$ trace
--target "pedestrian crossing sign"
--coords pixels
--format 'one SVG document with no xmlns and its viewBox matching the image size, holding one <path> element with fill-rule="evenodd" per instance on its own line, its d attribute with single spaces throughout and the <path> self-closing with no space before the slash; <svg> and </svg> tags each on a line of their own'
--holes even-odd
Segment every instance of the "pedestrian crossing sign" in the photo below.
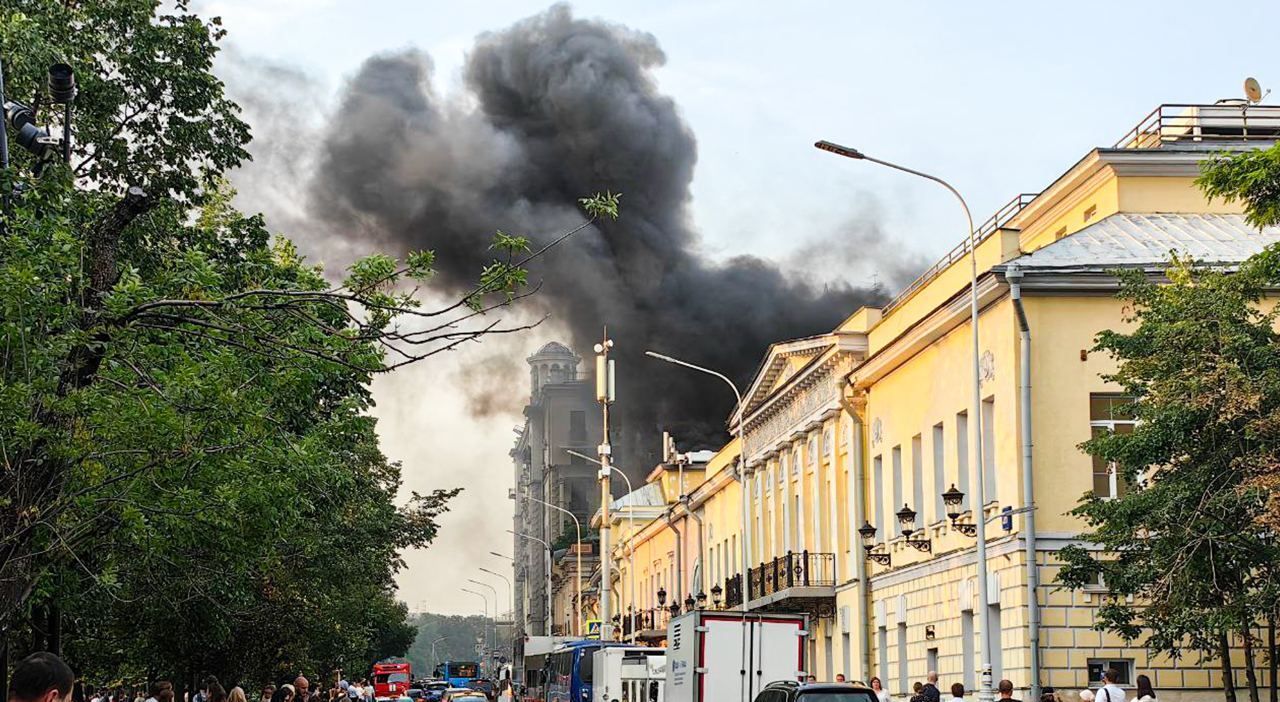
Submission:
<svg viewBox="0 0 1280 702">
<path fill-rule="evenodd" d="M 602 621 L 598 619 L 591 619 L 586 621 L 587 627 L 585 638 L 590 639 L 599 640 L 601 636 Z"/>
</svg>

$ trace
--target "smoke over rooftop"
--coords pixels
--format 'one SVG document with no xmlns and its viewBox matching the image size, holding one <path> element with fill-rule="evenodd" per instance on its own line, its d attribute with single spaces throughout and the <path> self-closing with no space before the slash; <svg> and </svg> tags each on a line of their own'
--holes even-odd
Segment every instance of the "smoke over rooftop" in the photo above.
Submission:
<svg viewBox="0 0 1280 702">
<path fill-rule="evenodd" d="M 697 155 L 696 140 L 671 99 L 658 91 L 651 72 L 666 60 L 654 36 L 605 22 L 575 18 L 567 6 L 557 5 L 506 30 L 480 35 L 464 66 L 465 94 L 443 98 L 432 91 L 430 57 L 414 50 L 370 57 L 347 85 L 323 135 L 306 198 L 309 219 L 350 240 L 395 251 L 434 248 L 440 267 L 438 284 L 459 292 L 470 286 L 490 256 L 487 245 L 495 228 L 543 239 L 581 219 L 576 199 L 605 189 L 622 194 L 622 217 L 583 232 L 540 262 L 529 278 L 544 283 L 533 304 L 570 330 L 575 350 L 587 357 L 606 323 L 617 345 L 619 410 L 627 426 L 650 436 L 665 428 L 682 440 L 682 449 L 713 447 L 721 440 L 732 397 L 713 380 L 645 358 L 644 349 L 660 350 L 717 369 L 744 383 L 771 342 L 828 331 L 857 306 L 881 297 L 877 285 L 805 279 L 780 264 L 746 254 L 719 262 L 704 255 L 689 216 L 690 186 Z M 859 246 L 832 249 L 831 256 L 872 257 L 883 282 L 891 284 L 917 266 L 885 241 L 873 220 L 855 221 L 840 237 Z M 475 393 L 522 392 L 521 384 L 508 388 L 477 384 Z M 808 232 L 778 231 L 777 236 L 808 239 Z M 493 404 L 479 396 L 469 405 L 479 411 Z"/>
</svg>

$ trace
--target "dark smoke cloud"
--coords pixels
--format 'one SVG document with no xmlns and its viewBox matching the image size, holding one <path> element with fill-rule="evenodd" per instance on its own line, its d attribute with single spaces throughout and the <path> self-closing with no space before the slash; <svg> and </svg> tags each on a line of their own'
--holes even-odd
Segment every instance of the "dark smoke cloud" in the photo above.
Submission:
<svg viewBox="0 0 1280 702">
<path fill-rule="evenodd" d="M 480 36 L 464 67 L 465 94 L 444 100 L 431 89 L 431 61 L 421 52 L 405 51 L 370 57 L 347 86 L 325 132 L 308 193 L 310 218 L 359 248 L 435 249 L 440 266 L 439 285 L 464 291 L 490 256 L 488 240 L 496 228 L 542 240 L 580 220 L 576 199 L 604 189 L 622 194 L 622 218 L 583 232 L 540 262 L 530 277 L 544 283 L 534 303 L 571 331 L 573 344 L 585 357 L 606 323 L 616 344 L 619 369 L 619 405 L 626 426 L 648 437 L 665 428 L 676 433 L 684 448 L 713 447 L 721 441 L 732 398 L 716 381 L 645 358 L 644 349 L 658 349 L 723 371 L 745 383 L 770 343 L 827 331 L 858 306 L 882 297 L 872 281 L 857 285 L 798 275 L 773 262 L 745 254 L 719 263 L 704 256 L 689 216 L 690 185 L 697 156 L 696 140 L 671 99 L 657 91 L 651 71 L 666 60 L 654 36 L 608 23 L 575 18 L 569 8 L 560 4 L 505 30 Z M 845 250 L 859 270 L 882 269 L 883 284 L 917 265 L 886 245 Z M 853 223 L 854 241 L 882 241 L 870 223 Z M 782 231 L 776 235 L 810 241 L 810 232 Z M 522 384 L 509 389 L 518 398 Z"/>
</svg>

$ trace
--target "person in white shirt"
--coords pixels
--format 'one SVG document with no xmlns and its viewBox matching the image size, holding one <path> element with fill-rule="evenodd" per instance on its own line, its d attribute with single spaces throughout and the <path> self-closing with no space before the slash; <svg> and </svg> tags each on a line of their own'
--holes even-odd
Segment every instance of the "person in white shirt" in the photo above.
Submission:
<svg viewBox="0 0 1280 702">
<path fill-rule="evenodd" d="M 1126 693 L 1117 683 L 1119 676 L 1119 672 L 1114 668 L 1107 668 L 1103 674 L 1103 685 L 1095 695 L 1096 702 L 1126 702 Z"/>
<path fill-rule="evenodd" d="M 965 689 L 963 683 L 953 683 L 951 686 L 951 690 L 952 698 L 949 702 L 964 702 Z"/>
</svg>

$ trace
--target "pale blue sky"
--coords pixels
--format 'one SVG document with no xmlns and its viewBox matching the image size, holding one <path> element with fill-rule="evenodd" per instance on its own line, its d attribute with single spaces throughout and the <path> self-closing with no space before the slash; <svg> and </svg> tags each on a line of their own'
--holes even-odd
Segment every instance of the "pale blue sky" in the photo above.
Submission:
<svg viewBox="0 0 1280 702">
<path fill-rule="evenodd" d="M 828 235 L 845 219 L 869 213 L 883 218 L 891 237 L 933 259 L 964 238 L 963 220 L 951 197 L 933 184 L 815 151 L 811 142 L 824 137 L 947 178 L 965 194 L 979 221 L 1017 193 L 1042 189 L 1094 146 L 1111 145 L 1160 102 L 1203 102 L 1240 95 L 1244 76 L 1255 75 L 1264 85 L 1280 85 L 1280 69 L 1270 34 L 1280 18 L 1278 2 L 892 2 L 716 1 L 572 2 L 577 15 L 605 19 L 655 34 L 669 59 L 657 74 L 661 89 L 675 99 L 698 139 L 699 156 L 694 185 L 694 217 L 712 256 L 748 252 L 783 257 L 799 242 Z M 438 88 L 455 90 L 465 52 L 478 32 L 499 29 L 548 7 L 544 1 L 440 2 L 432 0 L 203 0 L 202 11 L 223 15 L 231 44 L 246 55 L 291 64 L 314 75 L 330 96 L 371 53 L 413 46 L 427 51 L 436 62 Z M 468 554 L 509 550 L 509 428 L 520 416 L 470 424 L 439 393 L 416 409 L 384 387 L 379 413 L 387 452 L 405 460 L 411 486 L 421 489 L 466 479 L 473 487 L 459 502 L 435 548 L 408 557 L 410 568 L 401 580 L 406 600 L 439 611 L 473 611 L 475 597 L 458 593 L 456 580 L 437 578 L 441 570 L 463 572 Z M 444 447 L 423 445 L 422 424 L 443 422 L 454 440 Z M 412 387 L 414 375 L 398 384 Z"/>
</svg>

